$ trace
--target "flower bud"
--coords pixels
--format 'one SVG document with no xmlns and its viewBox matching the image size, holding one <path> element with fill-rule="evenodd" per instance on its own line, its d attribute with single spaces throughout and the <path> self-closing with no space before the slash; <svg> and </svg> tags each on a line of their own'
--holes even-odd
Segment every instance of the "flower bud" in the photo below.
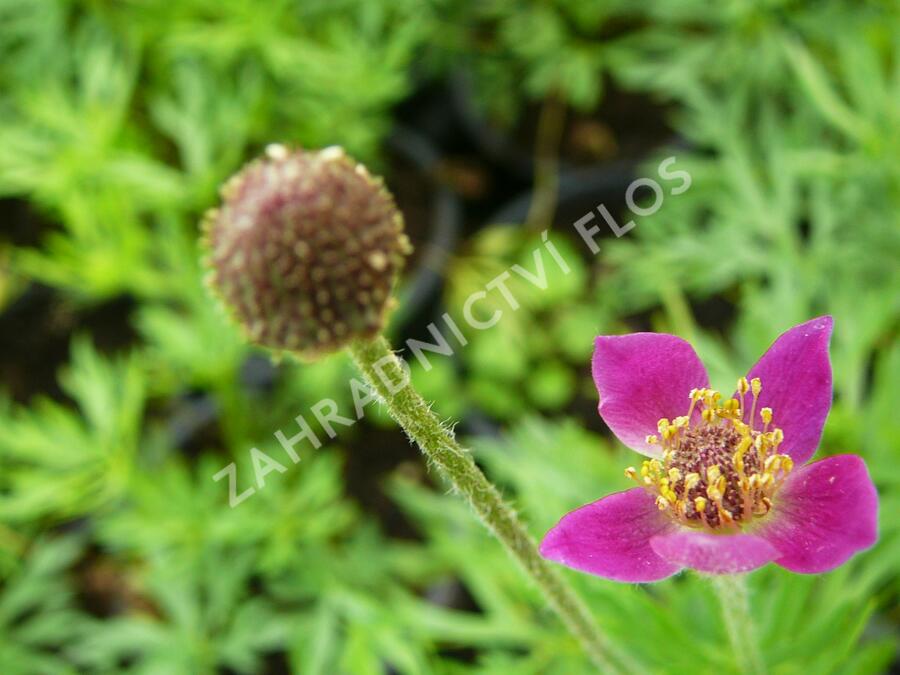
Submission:
<svg viewBox="0 0 900 675">
<path fill-rule="evenodd" d="M 278 145 L 267 148 L 267 156 L 249 164 L 222 187 L 222 207 L 208 211 L 203 225 L 209 285 L 253 342 L 277 350 L 286 350 L 308 360 L 341 349 L 352 340 L 372 338 L 382 330 L 391 299 L 391 291 L 406 254 L 411 250 L 396 203 L 379 178 L 374 177 L 336 146 L 317 151 L 290 150 Z"/>
</svg>

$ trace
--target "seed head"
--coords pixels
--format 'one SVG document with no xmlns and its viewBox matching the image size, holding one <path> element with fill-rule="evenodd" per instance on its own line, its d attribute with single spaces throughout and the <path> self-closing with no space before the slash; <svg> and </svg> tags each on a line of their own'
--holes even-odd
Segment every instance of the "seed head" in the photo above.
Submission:
<svg viewBox="0 0 900 675">
<path fill-rule="evenodd" d="M 278 145 L 267 148 L 267 156 L 250 163 L 223 186 L 221 207 L 208 212 L 204 220 L 204 243 L 209 285 L 253 342 L 277 350 L 286 350 L 309 360 L 340 349 L 353 339 L 375 337 L 383 327 L 395 279 L 411 247 L 403 229 L 402 217 L 381 179 L 374 177 L 336 146 L 317 151 L 290 150 Z"/>
</svg>

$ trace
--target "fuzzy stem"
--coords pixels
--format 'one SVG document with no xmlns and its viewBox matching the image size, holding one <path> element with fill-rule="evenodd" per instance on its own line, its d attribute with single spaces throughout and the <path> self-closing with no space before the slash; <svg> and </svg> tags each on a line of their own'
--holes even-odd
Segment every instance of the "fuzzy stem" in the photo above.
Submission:
<svg viewBox="0 0 900 675">
<path fill-rule="evenodd" d="M 759 650 L 753 617 L 750 613 L 748 591 L 745 574 L 715 576 L 709 577 L 720 603 L 725 624 L 734 655 L 741 672 L 750 675 L 764 675 L 765 669 Z"/>
<path fill-rule="evenodd" d="M 571 632 L 576 636 L 591 659 L 602 672 L 619 672 L 622 668 L 634 673 L 632 666 L 614 667 L 610 660 L 611 646 L 596 626 L 586 607 L 561 576 L 539 554 L 536 544 L 509 505 L 505 503 L 498 490 L 482 473 L 467 450 L 463 449 L 429 406 L 415 390 L 385 338 L 379 337 L 371 341 L 356 341 L 349 348 L 358 367 L 370 385 L 377 392 L 390 414 L 420 448 L 427 458 L 466 500 L 484 524 L 503 544 L 541 591 Z M 623 664 L 627 657 L 618 654 L 618 661 Z"/>
</svg>

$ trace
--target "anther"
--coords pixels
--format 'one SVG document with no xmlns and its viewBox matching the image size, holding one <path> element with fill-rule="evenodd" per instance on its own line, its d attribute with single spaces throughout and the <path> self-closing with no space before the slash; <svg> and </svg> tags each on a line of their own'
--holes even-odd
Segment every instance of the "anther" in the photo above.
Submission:
<svg viewBox="0 0 900 675">
<path fill-rule="evenodd" d="M 762 387 L 760 378 L 753 378 L 751 381 L 751 389 L 754 397 L 758 397 L 761 391 Z"/>
</svg>

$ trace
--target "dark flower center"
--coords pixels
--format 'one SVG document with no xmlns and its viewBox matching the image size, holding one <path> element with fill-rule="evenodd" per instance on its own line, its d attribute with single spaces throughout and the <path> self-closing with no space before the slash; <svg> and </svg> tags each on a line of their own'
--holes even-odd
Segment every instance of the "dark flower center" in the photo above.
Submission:
<svg viewBox="0 0 900 675">
<path fill-rule="evenodd" d="M 762 384 L 757 378 L 750 382 L 743 378 L 738 383 L 739 397 L 722 402 L 720 392 L 704 389 L 692 391 L 690 407 L 686 416 L 658 422 L 659 436 L 648 436 L 647 443 L 660 445 L 663 457 L 643 462 L 640 472 L 630 466 L 625 475 L 635 479 L 656 497 L 657 507 L 685 525 L 711 528 L 738 527 L 768 512 L 772 505 L 772 497 L 792 468 L 792 458 L 776 451 L 783 440 L 782 430 L 771 427 L 773 411 L 763 407 L 757 414 L 756 405 Z M 744 422 L 744 404 L 748 392 L 753 392 L 748 423 Z"/>
</svg>

